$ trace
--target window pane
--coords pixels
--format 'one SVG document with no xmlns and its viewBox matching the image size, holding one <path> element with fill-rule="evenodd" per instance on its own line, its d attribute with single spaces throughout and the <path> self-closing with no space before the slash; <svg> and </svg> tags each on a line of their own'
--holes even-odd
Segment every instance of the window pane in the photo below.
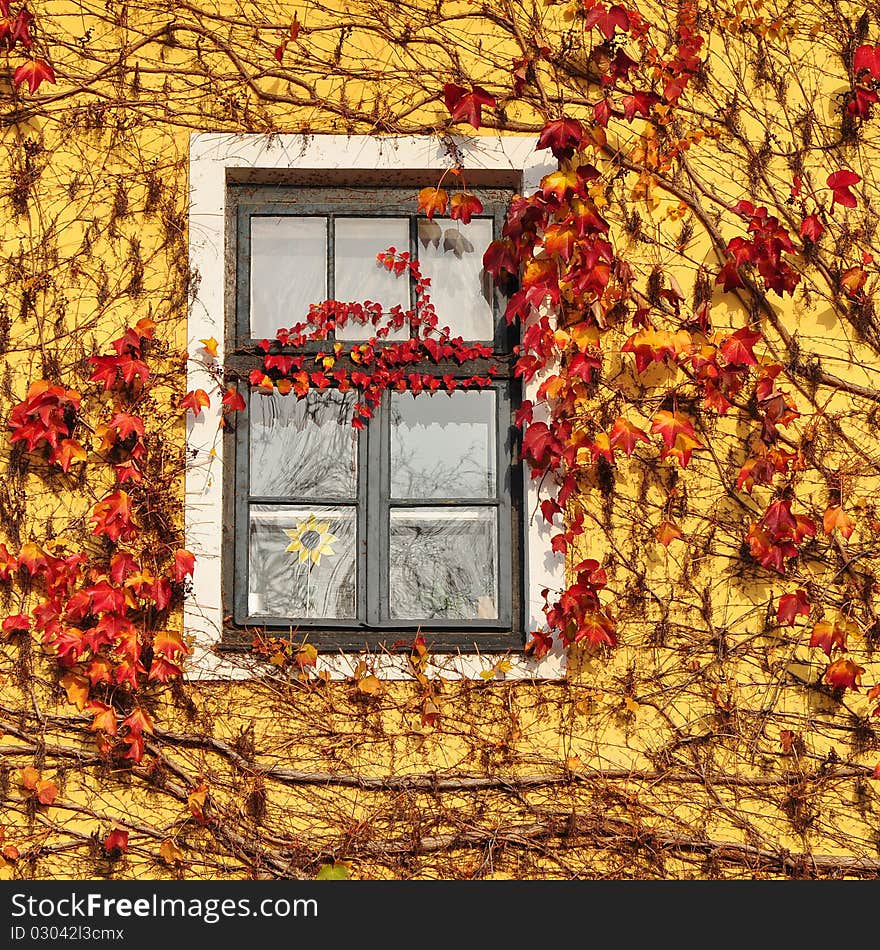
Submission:
<svg viewBox="0 0 880 950">
<path fill-rule="evenodd" d="M 274 338 L 279 328 L 287 328 L 305 319 L 311 304 L 323 302 L 327 297 L 326 277 L 327 243 L 326 219 L 317 217 L 272 216 L 253 216 L 251 220 L 250 319 L 252 338 Z"/>
<path fill-rule="evenodd" d="M 473 219 L 467 224 L 449 219 L 434 218 L 433 220 L 420 219 L 418 223 L 418 253 L 422 275 L 431 279 L 429 291 L 438 319 L 438 326 L 449 326 L 453 337 L 460 336 L 465 340 L 492 341 L 495 335 L 495 319 L 493 314 L 491 277 L 482 268 L 482 256 L 494 236 L 492 219 Z"/>
<path fill-rule="evenodd" d="M 332 496 L 354 498 L 357 492 L 357 432 L 351 425 L 354 401 L 353 394 L 327 390 L 322 392 L 310 392 L 303 398 L 275 393 L 268 395 L 252 394 L 250 401 L 250 492 L 251 496 L 306 497 Z"/>
<path fill-rule="evenodd" d="M 406 311 L 410 305 L 408 275 L 396 276 L 376 261 L 377 254 L 393 247 L 400 251 L 409 251 L 409 223 L 407 218 L 372 218 L 336 218 L 335 223 L 335 299 L 344 302 L 362 302 L 369 301 L 381 303 L 386 311 L 399 304 Z M 348 340 L 368 339 L 375 334 L 376 328 L 358 323 L 350 323 L 336 334 L 338 338 Z M 406 339 L 409 335 L 409 328 L 405 327 L 388 335 L 387 339 Z"/>
<path fill-rule="evenodd" d="M 486 390 L 416 395 L 391 393 L 391 497 L 424 498 L 488 498 L 496 495 L 496 472 L 495 391 Z"/>
<path fill-rule="evenodd" d="M 462 508 L 451 509 L 426 508 L 410 509 L 391 509 L 390 517 L 390 614 L 393 619 L 410 620 L 446 619 L 453 620 L 490 619 L 498 617 L 496 569 L 497 551 L 495 508 Z"/>
<path fill-rule="evenodd" d="M 320 507 L 252 505 L 250 509 L 248 574 L 249 578 L 248 611 L 250 615 L 284 618 L 355 618 L 356 611 L 356 509 L 352 507 Z"/>
</svg>

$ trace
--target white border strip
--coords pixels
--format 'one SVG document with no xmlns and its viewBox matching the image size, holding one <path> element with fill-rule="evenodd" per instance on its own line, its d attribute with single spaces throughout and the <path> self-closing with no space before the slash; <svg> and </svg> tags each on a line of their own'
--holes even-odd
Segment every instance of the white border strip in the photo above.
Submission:
<svg viewBox="0 0 880 950">
<path fill-rule="evenodd" d="M 521 174 L 523 193 L 530 194 L 556 166 L 535 150 L 535 138 L 514 136 L 434 137 L 321 136 L 194 133 L 190 138 L 190 185 L 189 250 L 193 287 L 188 314 L 188 390 L 203 388 L 211 394 L 211 405 L 195 419 L 187 413 L 187 467 L 185 485 L 187 549 L 197 555 L 193 591 L 184 605 L 184 631 L 194 648 L 186 673 L 189 679 L 250 678 L 260 667 L 252 656 L 215 652 L 222 630 L 221 569 L 222 549 L 223 499 L 223 452 L 220 395 L 208 370 L 216 362 L 207 355 L 199 341 L 213 337 L 220 342 L 216 363 L 223 362 L 227 172 L 231 169 L 323 171 L 331 168 L 350 172 L 354 184 L 359 170 L 440 172 L 451 165 L 450 151 L 458 151 L 465 168 Z M 550 551 L 550 529 L 536 513 L 539 501 L 536 486 L 524 472 L 525 496 L 528 630 L 540 628 L 544 623 L 541 589 L 561 589 L 564 582 L 564 560 Z M 340 677 L 350 676 L 358 660 L 365 659 L 375 675 L 390 679 L 411 678 L 407 658 L 383 654 L 320 655 L 318 668 Z M 557 649 L 538 662 L 515 652 L 506 657 L 512 668 L 497 678 L 561 679 L 565 672 L 565 654 Z M 499 655 L 433 655 L 430 675 L 474 678 L 494 665 Z M 525 396 L 533 399 L 539 380 L 527 384 Z"/>
</svg>

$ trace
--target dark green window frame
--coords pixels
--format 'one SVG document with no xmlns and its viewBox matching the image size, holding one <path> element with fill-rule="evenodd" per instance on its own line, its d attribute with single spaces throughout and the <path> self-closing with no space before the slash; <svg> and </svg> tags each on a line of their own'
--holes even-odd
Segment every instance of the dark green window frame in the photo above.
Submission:
<svg viewBox="0 0 880 950">
<path fill-rule="evenodd" d="M 418 188 L 319 188 L 270 185 L 229 185 L 229 246 L 234 264 L 228 271 L 231 307 L 227 322 L 226 369 L 236 376 L 247 405 L 224 435 L 226 465 L 224 491 L 225 553 L 223 569 L 224 646 L 249 646 L 255 632 L 309 641 L 318 647 L 346 650 L 389 647 L 411 641 L 418 630 L 434 648 L 467 652 L 521 649 L 524 643 L 523 598 L 523 500 L 521 466 L 515 462 L 517 437 L 512 418 L 519 400 L 519 381 L 513 377 L 513 350 L 519 328 L 506 326 L 502 294 L 491 288 L 495 331 L 492 359 L 425 367 L 424 371 L 464 379 L 473 375 L 486 375 L 490 362 L 496 371 L 491 388 L 494 394 L 496 450 L 494 496 L 477 498 L 391 498 L 391 393 L 386 392 L 376 413 L 357 437 L 357 499 L 323 496 L 264 497 L 250 494 L 250 400 L 264 398 L 250 392 L 246 381 L 251 369 L 261 365 L 262 354 L 250 332 L 250 220 L 261 215 L 328 218 L 328 298 L 334 298 L 333 235 L 336 220 L 346 217 L 380 217 L 409 218 L 410 253 L 418 257 L 418 221 L 425 217 L 414 213 Z M 356 508 L 356 618 L 270 617 L 249 612 L 248 590 L 250 511 L 251 505 L 284 505 L 325 506 L 338 504 Z M 496 615 L 490 619 L 405 619 L 389 615 L 390 512 L 421 507 L 485 509 L 495 513 Z M 499 236 L 511 191 L 487 189 L 477 192 L 485 208 L 479 217 L 491 219 L 493 236 Z M 442 392 L 420 398 L 447 398 Z"/>
</svg>

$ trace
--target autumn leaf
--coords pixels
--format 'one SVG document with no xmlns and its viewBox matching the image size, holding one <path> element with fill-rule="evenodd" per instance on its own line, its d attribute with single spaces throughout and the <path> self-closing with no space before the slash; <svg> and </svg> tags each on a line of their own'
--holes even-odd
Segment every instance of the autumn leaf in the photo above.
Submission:
<svg viewBox="0 0 880 950">
<path fill-rule="evenodd" d="M 4 634 L 10 634 L 27 632 L 30 628 L 31 620 L 29 616 L 24 614 L 12 615 L 4 619 L 0 628 Z"/>
<path fill-rule="evenodd" d="M 694 438 L 695 434 L 692 419 L 685 414 L 666 410 L 659 410 L 654 415 L 651 428 L 651 433 L 660 433 L 666 446 L 671 449 L 680 434 Z"/>
<path fill-rule="evenodd" d="M 832 191 L 833 202 L 848 208 L 854 208 L 857 204 L 856 196 L 848 189 L 862 180 L 860 176 L 853 172 L 846 170 L 840 170 L 828 176 L 827 185 Z"/>
<path fill-rule="evenodd" d="M 466 120 L 477 130 L 481 125 L 481 111 L 483 107 L 495 108 L 497 104 L 495 98 L 480 86 L 473 86 L 470 92 L 455 83 L 446 83 L 444 87 L 444 102 L 454 121 Z"/>
<path fill-rule="evenodd" d="M 476 214 L 480 214 L 483 210 L 483 204 L 475 195 L 464 192 L 456 192 L 452 197 L 450 201 L 450 217 L 454 220 L 460 220 L 465 224 L 470 223 L 472 216 Z"/>
<path fill-rule="evenodd" d="M 424 211 L 429 220 L 436 214 L 445 215 L 448 201 L 448 194 L 443 188 L 427 187 L 420 190 L 418 196 L 418 211 Z"/>
<path fill-rule="evenodd" d="M 777 608 L 777 623 L 794 626 L 797 615 L 809 616 L 811 606 L 805 590 L 799 589 L 792 593 L 783 595 L 780 599 Z"/>
<path fill-rule="evenodd" d="M 191 813 L 196 820 L 202 824 L 206 823 L 206 817 L 205 813 L 208 793 L 208 788 L 206 784 L 202 783 L 189 793 L 187 799 L 188 806 Z"/>
<path fill-rule="evenodd" d="M 216 358 L 218 353 L 219 342 L 212 336 L 208 338 L 203 338 L 198 341 L 202 344 L 202 347 L 209 356 Z"/>
<path fill-rule="evenodd" d="M 811 214 L 804 218 L 799 231 L 801 237 L 805 238 L 815 243 L 826 229 L 816 214 Z"/>
<path fill-rule="evenodd" d="M 179 582 L 183 581 L 186 576 L 191 576 L 194 574 L 195 560 L 195 555 L 184 549 L 180 549 L 175 552 L 172 574 L 175 581 Z"/>
<path fill-rule="evenodd" d="M 382 683 L 374 674 L 367 674 L 358 678 L 356 682 L 358 692 L 368 696 L 373 696 L 379 694 L 382 690 Z"/>
<path fill-rule="evenodd" d="M 629 17 L 625 8 L 617 3 L 607 10 L 604 4 L 599 3 L 588 12 L 584 20 L 584 30 L 598 28 L 607 39 L 612 39 L 617 28 L 624 32 L 628 31 L 630 27 Z"/>
<path fill-rule="evenodd" d="M 855 690 L 860 685 L 861 677 L 866 670 L 847 658 L 840 658 L 828 665 L 823 678 L 824 682 L 834 689 L 844 689 L 849 688 Z"/>
<path fill-rule="evenodd" d="M 204 390 L 200 389 L 196 389 L 187 393 L 180 402 L 180 408 L 185 410 L 189 409 L 193 412 L 194 416 L 198 416 L 201 412 L 202 407 L 210 407 L 210 398 Z"/>
<path fill-rule="evenodd" d="M 41 780 L 36 783 L 34 791 L 35 797 L 40 804 L 46 805 L 50 805 L 54 802 L 58 795 L 58 789 L 54 782 L 47 780 Z"/>
<path fill-rule="evenodd" d="M 753 347 L 755 343 L 762 339 L 762 333 L 743 327 L 727 339 L 721 346 L 721 352 L 728 363 L 738 365 L 757 365 L 758 362 L 753 352 Z"/>
<path fill-rule="evenodd" d="M 660 523 L 656 531 L 655 535 L 657 539 L 664 547 L 668 547 L 670 543 L 683 537 L 683 533 L 679 527 L 671 522 L 665 520 Z"/>
<path fill-rule="evenodd" d="M 631 456 L 639 441 L 650 443 L 648 435 L 640 428 L 622 417 L 618 417 L 615 421 L 610 432 L 610 445 L 615 448 L 620 448 L 627 456 Z"/>
<path fill-rule="evenodd" d="M 866 44 L 858 47 L 855 51 L 853 58 L 853 72 L 857 78 L 860 78 L 862 73 L 866 72 L 875 79 L 880 80 L 880 45 L 872 46 Z"/>
<path fill-rule="evenodd" d="M 811 648 L 817 647 L 822 649 L 830 659 L 832 651 L 836 648 L 842 651 L 846 649 L 846 629 L 845 625 L 823 620 L 816 623 L 813 628 L 809 644 Z"/>
<path fill-rule="evenodd" d="M 61 677 L 59 681 L 62 688 L 66 691 L 69 702 L 74 705 L 80 710 L 84 709 L 88 701 L 90 684 L 88 678 L 77 673 L 72 672 L 68 672 Z"/>
<path fill-rule="evenodd" d="M 326 863 L 321 866 L 316 876 L 315 880 L 346 880 L 350 878 L 350 867 L 346 862 L 334 862 L 330 863 Z"/>
<path fill-rule="evenodd" d="M 832 505 L 826 510 L 823 516 L 823 525 L 826 535 L 831 535 L 836 528 L 843 537 L 848 540 L 854 529 L 854 524 L 852 520 L 846 513 L 841 506 L 836 506 Z"/>
<path fill-rule="evenodd" d="M 18 778 L 19 782 L 25 790 L 33 791 L 41 777 L 41 773 L 34 766 L 26 766 L 19 771 Z"/>
<path fill-rule="evenodd" d="M 129 538 L 135 534 L 137 529 L 132 520 L 132 514 L 130 497 L 124 490 L 118 489 L 97 503 L 94 507 L 89 519 L 93 524 L 93 535 L 105 535 L 113 542 Z"/>
<path fill-rule="evenodd" d="M 148 714 L 141 706 L 137 706 L 122 722 L 121 725 L 128 728 L 129 732 L 135 735 L 141 735 L 145 732 L 152 735 L 154 732 L 154 726 L 152 720 Z"/>
<path fill-rule="evenodd" d="M 117 718 L 115 710 L 110 706 L 100 701 L 94 700 L 87 705 L 86 710 L 94 714 L 93 720 L 89 727 L 90 731 L 99 731 L 111 736 L 117 735 Z"/>
<path fill-rule="evenodd" d="M 181 863 L 184 859 L 184 854 L 171 838 L 168 838 L 163 841 L 159 849 L 160 856 L 165 863 L 171 865 Z"/>
<path fill-rule="evenodd" d="M 55 75 L 52 66 L 44 60 L 34 59 L 28 61 L 17 67 L 13 77 L 13 88 L 17 89 L 22 83 L 26 82 L 31 94 L 35 93 L 43 82 L 55 83 Z"/>
<path fill-rule="evenodd" d="M 103 846 L 105 853 L 112 856 L 115 852 L 119 854 L 123 853 L 128 850 L 129 834 L 128 830 L 116 828 L 106 836 Z"/>
<path fill-rule="evenodd" d="M 564 160 L 570 158 L 581 146 L 583 139 L 583 128 L 580 122 L 575 119 L 563 117 L 549 122 L 542 129 L 536 146 L 536 150 L 549 149 L 557 160 Z"/>
<path fill-rule="evenodd" d="M 226 389 L 221 401 L 222 406 L 232 412 L 245 410 L 246 406 L 245 400 L 235 387 L 230 387 Z"/>
</svg>

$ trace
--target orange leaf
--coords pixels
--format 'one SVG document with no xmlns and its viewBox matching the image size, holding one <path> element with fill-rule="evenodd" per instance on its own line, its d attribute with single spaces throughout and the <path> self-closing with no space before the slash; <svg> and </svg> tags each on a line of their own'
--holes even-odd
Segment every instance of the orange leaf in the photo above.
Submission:
<svg viewBox="0 0 880 950">
<path fill-rule="evenodd" d="M 610 443 L 612 447 L 619 447 L 627 456 L 631 456 L 639 441 L 650 442 L 648 435 L 640 428 L 622 417 L 618 417 L 615 421 L 610 433 Z"/>
<path fill-rule="evenodd" d="M 418 197 L 418 211 L 424 211 L 429 219 L 433 218 L 434 214 L 444 215 L 446 211 L 448 200 L 448 193 L 442 188 L 427 187 L 420 190 Z"/>
<path fill-rule="evenodd" d="M 651 428 L 651 433 L 660 433 L 667 448 L 672 450 L 678 437 L 682 435 L 695 439 L 695 433 L 692 420 L 686 415 L 676 412 L 671 412 L 667 410 L 659 410 L 654 416 Z"/>
<path fill-rule="evenodd" d="M 198 416 L 201 412 L 202 407 L 206 407 L 210 406 L 210 398 L 204 390 L 200 389 L 196 389 L 187 393 L 180 403 L 180 408 L 185 410 L 189 409 L 193 412 L 194 416 Z"/>
<path fill-rule="evenodd" d="M 188 806 L 191 813 L 200 823 L 206 823 L 205 810 L 208 792 L 208 788 L 206 784 L 202 783 L 188 795 Z"/>
<path fill-rule="evenodd" d="M 95 713 L 94 718 L 89 727 L 90 731 L 101 731 L 111 736 L 117 735 L 117 719 L 115 710 L 110 706 L 98 701 L 93 701 L 87 705 L 87 711 Z"/>
<path fill-rule="evenodd" d="M 679 527 L 673 523 L 665 520 L 658 526 L 656 533 L 656 539 L 667 548 L 672 541 L 682 538 L 683 533 Z"/>
<path fill-rule="evenodd" d="M 80 710 L 84 709 L 89 697 L 89 681 L 86 677 L 76 673 L 69 672 L 62 676 L 59 681 L 61 686 L 65 689 L 69 702 L 74 705 Z"/>
<path fill-rule="evenodd" d="M 835 527 L 845 539 L 849 539 L 854 529 L 854 523 L 841 506 L 830 506 L 825 512 L 823 516 L 823 526 L 826 534 L 831 535 Z"/>
<path fill-rule="evenodd" d="M 177 847 L 172 839 L 169 838 L 164 840 L 159 849 L 159 853 L 164 862 L 168 864 L 173 864 L 182 862 L 184 858 L 183 852 Z"/>
<path fill-rule="evenodd" d="M 212 335 L 211 337 L 198 340 L 203 345 L 203 349 L 212 357 L 217 357 L 219 343 Z"/>
<path fill-rule="evenodd" d="M 835 689 L 842 689 L 849 688 L 855 690 L 860 684 L 861 677 L 865 670 L 847 658 L 839 658 L 829 665 L 823 677 L 825 683 Z"/>
<path fill-rule="evenodd" d="M 19 771 L 19 782 L 24 788 L 31 791 L 35 789 L 37 783 L 41 777 L 41 773 L 34 766 L 27 766 Z"/>
<path fill-rule="evenodd" d="M 810 641 L 810 647 L 820 647 L 829 657 L 835 647 L 842 651 L 846 649 L 846 627 L 837 623 L 826 621 L 819 621 L 814 626 Z"/>
<path fill-rule="evenodd" d="M 368 674 L 357 679 L 357 687 L 358 691 L 366 695 L 377 695 L 382 689 L 382 683 L 374 674 Z"/>
<path fill-rule="evenodd" d="M 57 786 L 52 782 L 47 780 L 42 780 L 37 782 L 34 790 L 35 796 L 40 803 L 44 805 L 52 805 L 58 794 Z"/>
</svg>

